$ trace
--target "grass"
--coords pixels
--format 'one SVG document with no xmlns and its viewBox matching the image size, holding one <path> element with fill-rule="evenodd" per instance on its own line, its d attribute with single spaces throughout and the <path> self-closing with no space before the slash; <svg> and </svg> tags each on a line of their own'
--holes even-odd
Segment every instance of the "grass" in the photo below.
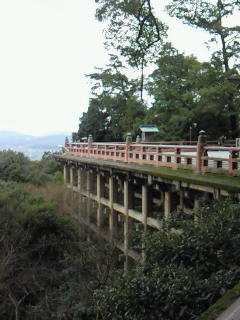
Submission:
<svg viewBox="0 0 240 320">
<path fill-rule="evenodd" d="M 229 307 L 231 306 L 231 304 L 235 302 L 240 296 L 240 283 L 237 283 L 232 289 L 228 290 L 226 294 L 222 297 L 215 303 L 206 310 L 199 318 L 199 320 L 214 320 Z"/>
</svg>

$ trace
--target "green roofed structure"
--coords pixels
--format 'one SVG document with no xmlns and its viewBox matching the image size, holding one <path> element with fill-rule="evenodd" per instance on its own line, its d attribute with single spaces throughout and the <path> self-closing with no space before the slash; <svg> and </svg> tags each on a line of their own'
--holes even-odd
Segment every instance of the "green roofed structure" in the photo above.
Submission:
<svg viewBox="0 0 240 320">
<path fill-rule="evenodd" d="M 159 129 L 155 126 L 157 125 L 140 125 L 140 127 L 139 127 L 141 131 L 141 137 L 143 142 L 147 142 L 154 141 L 154 136 L 158 131 L 159 133 Z"/>
</svg>

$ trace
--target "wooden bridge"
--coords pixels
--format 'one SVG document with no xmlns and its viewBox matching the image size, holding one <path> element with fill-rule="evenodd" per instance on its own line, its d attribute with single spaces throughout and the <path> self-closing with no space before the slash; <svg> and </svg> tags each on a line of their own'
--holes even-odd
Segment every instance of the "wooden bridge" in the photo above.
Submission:
<svg viewBox="0 0 240 320">
<path fill-rule="evenodd" d="M 211 145 L 200 142 L 193 145 L 162 143 L 134 143 L 130 142 L 122 143 L 93 143 L 90 138 L 89 143 L 65 143 L 65 153 L 56 157 L 62 164 L 64 168 L 64 182 L 73 192 L 78 201 L 79 207 L 76 216 L 80 224 L 87 226 L 89 238 L 95 234 L 113 242 L 116 247 L 123 253 L 126 269 L 132 260 L 139 260 L 144 259 L 144 253 L 136 235 L 143 230 L 152 229 L 161 229 L 163 221 L 170 215 L 181 211 L 193 219 L 197 219 L 198 211 L 204 202 L 223 197 L 229 197 L 240 200 L 240 147 Z"/>
</svg>

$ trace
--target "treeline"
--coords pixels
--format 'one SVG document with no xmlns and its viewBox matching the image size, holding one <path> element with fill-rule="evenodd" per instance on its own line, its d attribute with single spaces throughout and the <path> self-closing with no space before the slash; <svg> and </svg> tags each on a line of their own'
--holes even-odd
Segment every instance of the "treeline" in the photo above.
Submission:
<svg viewBox="0 0 240 320">
<path fill-rule="evenodd" d="M 202 29 L 209 33 L 209 50 L 214 42 L 220 49 L 212 52 L 211 59 L 205 62 L 200 62 L 193 56 L 188 56 L 180 52 L 169 43 L 167 37 L 167 27 L 156 14 L 153 1 L 147 0 L 126 1 L 122 0 L 96 0 L 97 7 L 96 16 L 99 21 L 105 21 L 105 32 L 106 40 L 105 45 L 110 57 L 108 66 L 104 68 L 97 68 L 96 72 L 88 75 L 93 84 L 88 110 L 80 117 L 79 131 L 73 134 L 73 139 L 79 139 L 92 134 L 95 141 L 122 141 L 126 133 L 130 131 L 135 137 L 139 132 L 139 124 L 156 124 L 160 130 L 157 139 L 162 140 L 185 140 L 189 139 L 190 126 L 195 140 L 200 130 L 206 130 L 209 139 L 215 139 L 224 134 L 228 138 L 236 138 L 239 134 L 239 111 L 240 99 L 238 87 L 239 69 L 239 34 L 240 26 L 231 26 L 225 25 L 226 17 L 230 20 L 239 9 L 239 2 L 234 0 L 222 1 L 182 1 L 174 0 L 170 1 L 167 10 L 170 16 L 178 18 L 184 23 L 197 29 Z M 132 77 L 132 73 L 140 75 Z"/>
</svg>

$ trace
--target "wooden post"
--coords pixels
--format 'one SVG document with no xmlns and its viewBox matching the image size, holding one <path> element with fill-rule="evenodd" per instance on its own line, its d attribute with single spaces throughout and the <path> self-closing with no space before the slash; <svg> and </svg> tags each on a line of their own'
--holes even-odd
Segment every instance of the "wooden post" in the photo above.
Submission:
<svg viewBox="0 0 240 320">
<path fill-rule="evenodd" d="M 238 156 L 238 152 L 231 150 L 230 149 L 230 153 L 228 163 L 228 171 L 229 175 L 232 175 L 233 173 L 233 171 L 236 167 L 236 163 L 234 162 L 234 158 L 235 160 Z"/>
<path fill-rule="evenodd" d="M 129 158 L 129 153 L 130 147 L 132 140 L 132 134 L 129 132 L 126 137 L 125 153 L 125 162 L 128 162 Z"/>
<path fill-rule="evenodd" d="M 73 187 L 73 169 L 74 171 L 73 166 L 71 166 L 70 169 L 70 185 L 72 189 Z"/>
<path fill-rule="evenodd" d="M 117 215 L 115 213 L 113 209 L 114 197 L 114 192 L 115 190 L 113 181 L 113 177 L 111 174 L 109 177 L 109 205 L 110 209 L 109 222 L 109 228 L 111 241 L 113 241 L 114 234 L 116 230 L 117 219 Z"/>
<path fill-rule="evenodd" d="M 90 221 L 90 206 L 91 202 L 90 197 L 90 172 L 91 171 L 87 170 L 86 177 L 86 186 L 87 200 L 86 217 L 86 221 L 89 225 Z"/>
<path fill-rule="evenodd" d="M 64 179 L 64 183 L 66 186 L 67 182 L 67 168 L 68 170 L 67 164 L 64 164 L 63 173 Z"/>
<path fill-rule="evenodd" d="M 179 209 L 182 211 L 184 211 L 184 192 L 185 191 L 181 190 L 179 192 L 179 201 L 180 199 L 179 204 Z"/>
<path fill-rule="evenodd" d="M 142 222 L 144 226 L 144 231 L 148 230 L 147 229 L 147 215 L 148 207 L 147 190 L 147 186 L 143 184 L 142 187 Z"/>
<path fill-rule="evenodd" d="M 124 252 L 125 258 L 124 269 L 126 273 L 128 270 L 128 264 L 129 260 L 128 256 L 129 240 L 129 220 L 128 211 L 129 205 L 128 200 L 129 186 L 127 178 L 127 176 L 124 181 L 124 209 L 125 213 L 124 220 Z"/>
<path fill-rule="evenodd" d="M 213 195 L 215 200 L 219 200 L 220 198 L 220 196 L 221 190 L 217 188 L 214 188 L 214 194 Z"/>
<path fill-rule="evenodd" d="M 77 184 L 77 186 L 79 194 L 81 194 L 82 190 L 82 170 L 83 169 L 79 168 L 77 170 L 77 181 L 78 179 Z"/>
<path fill-rule="evenodd" d="M 181 153 L 179 148 L 175 147 L 177 148 L 174 148 L 174 162 L 172 166 L 173 169 L 177 169 L 178 167 L 178 161 L 179 157 L 178 157 L 180 154 Z"/>
<path fill-rule="evenodd" d="M 92 156 L 91 155 L 91 150 L 92 148 L 93 138 L 91 134 L 88 136 L 88 157 Z"/>
<path fill-rule="evenodd" d="M 207 143 L 207 141 L 205 133 L 202 129 L 199 133 L 197 146 L 196 161 L 196 173 L 201 173 L 202 171 L 202 158 L 204 151 L 204 147 Z"/>
<path fill-rule="evenodd" d="M 97 213 L 97 226 L 100 232 L 101 226 L 102 228 L 103 219 L 103 215 L 101 201 L 101 191 L 102 193 L 101 177 L 100 172 L 98 172 L 97 175 L 97 200 L 98 204 Z"/>
<path fill-rule="evenodd" d="M 169 216 L 171 211 L 171 192 L 169 191 L 165 192 L 164 193 L 164 218 L 167 219 L 168 219 Z"/>
<path fill-rule="evenodd" d="M 200 199 L 196 197 L 194 200 L 194 223 L 197 224 L 198 222 L 198 215 L 197 215 L 200 208 Z"/>
</svg>

